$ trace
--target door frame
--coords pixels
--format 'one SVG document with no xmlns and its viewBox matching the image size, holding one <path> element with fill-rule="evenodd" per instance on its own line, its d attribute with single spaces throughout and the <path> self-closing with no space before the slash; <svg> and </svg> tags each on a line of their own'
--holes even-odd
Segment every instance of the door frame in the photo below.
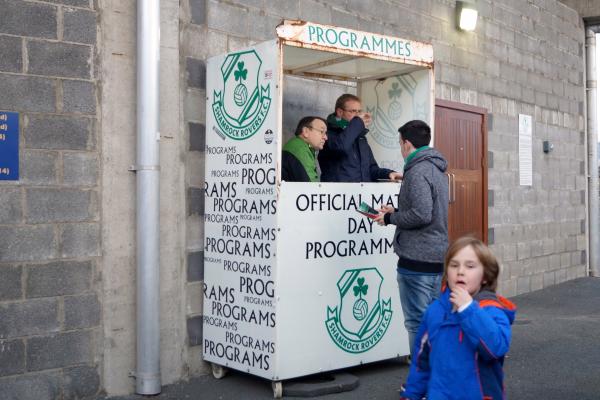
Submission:
<svg viewBox="0 0 600 400">
<path fill-rule="evenodd" d="M 489 193 L 488 184 L 488 128 L 487 109 L 480 107 L 470 105 L 452 101 L 439 99 L 435 99 L 435 106 L 477 114 L 482 116 L 482 147 L 483 151 L 482 164 L 482 186 L 483 190 L 482 197 L 484 205 L 483 206 L 483 240 L 486 245 L 488 244 L 488 233 L 489 229 L 488 220 L 488 191 Z M 437 135 L 435 135 L 434 146 L 435 148 L 435 140 L 437 140 Z"/>
</svg>

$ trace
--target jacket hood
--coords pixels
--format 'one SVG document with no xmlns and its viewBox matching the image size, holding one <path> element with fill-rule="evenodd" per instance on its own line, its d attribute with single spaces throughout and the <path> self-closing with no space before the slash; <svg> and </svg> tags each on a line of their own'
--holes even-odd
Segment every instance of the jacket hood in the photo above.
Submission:
<svg viewBox="0 0 600 400">
<path fill-rule="evenodd" d="M 409 162 L 404 169 L 406 171 L 418 164 L 422 162 L 429 162 L 432 164 L 442 172 L 446 172 L 448 164 L 442 154 L 437 150 L 433 148 L 428 148 L 418 152 Z"/>
<path fill-rule="evenodd" d="M 495 307 L 503 311 L 506 315 L 511 325 L 512 325 L 515 319 L 517 308 L 515 304 L 509 300 L 489 290 L 482 290 L 473 297 L 473 300 L 477 302 L 481 308 L 490 307 Z M 445 288 L 440 298 L 440 302 L 449 312 L 452 308 L 452 304 L 449 299 L 451 292 L 449 288 Z"/>
</svg>

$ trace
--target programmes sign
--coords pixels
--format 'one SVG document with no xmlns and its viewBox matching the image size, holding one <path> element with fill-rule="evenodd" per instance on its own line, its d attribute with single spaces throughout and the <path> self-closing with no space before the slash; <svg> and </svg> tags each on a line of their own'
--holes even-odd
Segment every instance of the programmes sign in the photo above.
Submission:
<svg viewBox="0 0 600 400">
<path fill-rule="evenodd" d="M 305 44 L 333 48 L 354 53 L 382 56 L 407 62 L 413 62 L 417 64 L 433 64 L 433 49 L 430 44 L 389 36 L 318 24 L 300 21 L 287 21 L 276 29 L 279 37 L 291 41 L 295 41 Z"/>
</svg>

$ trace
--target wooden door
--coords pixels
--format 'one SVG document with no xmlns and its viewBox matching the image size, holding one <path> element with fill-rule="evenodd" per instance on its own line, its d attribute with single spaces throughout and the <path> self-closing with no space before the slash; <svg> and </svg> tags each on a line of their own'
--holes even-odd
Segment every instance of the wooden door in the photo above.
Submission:
<svg viewBox="0 0 600 400">
<path fill-rule="evenodd" d="M 485 109 L 442 100 L 436 100 L 435 117 L 435 146 L 446 158 L 449 164 L 448 173 L 450 195 L 448 228 L 450 242 L 461 236 L 469 234 L 477 237 L 487 243 L 487 202 L 487 113 Z"/>
</svg>

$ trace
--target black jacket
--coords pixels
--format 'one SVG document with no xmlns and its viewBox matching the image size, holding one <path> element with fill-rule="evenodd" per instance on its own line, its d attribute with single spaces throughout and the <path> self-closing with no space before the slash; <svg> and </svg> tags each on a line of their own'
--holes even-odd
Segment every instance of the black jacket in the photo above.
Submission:
<svg viewBox="0 0 600 400">
<path fill-rule="evenodd" d="M 328 129 L 327 133 L 328 137 L 324 148 L 319 153 L 318 158 L 321 169 L 321 182 L 370 182 L 379 179 L 388 179 L 392 170 L 379 167 L 374 157 L 366 138 L 367 130 L 361 118 L 355 116 L 344 130 L 332 123 L 335 119 L 335 115 L 331 114 L 328 118 L 327 123 Z"/>
<path fill-rule="evenodd" d="M 283 150 L 282 155 L 282 162 L 281 179 L 288 182 L 310 182 L 310 179 L 304 167 L 300 161 L 291 153 Z"/>
</svg>

